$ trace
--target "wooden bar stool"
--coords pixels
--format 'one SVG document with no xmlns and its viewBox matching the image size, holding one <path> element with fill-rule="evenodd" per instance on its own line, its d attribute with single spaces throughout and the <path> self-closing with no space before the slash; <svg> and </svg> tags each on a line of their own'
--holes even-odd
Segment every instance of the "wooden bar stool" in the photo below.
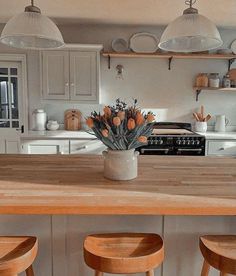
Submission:
<svg viewBox="0 0 236 276">
<path fill-rule="evenodd" d="M 0 276 L 16 276 L 20 273 L 25 271 L 27 276 L 34 276 L 33 267 L 32 269 L 32 264 L 37 254 L 38 246 L 38 242 L 36 237 L 0 237 Z"/>
<path fill-rule="evenodd" d="M 161 264 L 164 258 L 164 247 L 162 238 L 158 234 L 118 233 L 113 234 L 96 234 L 87 236 L 84 243 L 84 258 L 87 265 L 91 268 L 95 270 L 95 276 L 103 276 L 103 273 L 119 274 L 123 274 L 146 273 L 147 276 L 154 276 L 154 268 Z"/>
<path fill-rule="evenodd" d="M 225 276 L 229 274 L 236 275 L 236 235 L 230 235 L 226 236 L 222 235 L 210 235 L 201 237 L 200 236 L 199 246 L 200 244 L 200 249 L 204 258 L 204 262 L 202 270 L 201 276 L 209 276 L 210 265 L 211 266 L 220 271 L 220 276 Z"/>
</svg>

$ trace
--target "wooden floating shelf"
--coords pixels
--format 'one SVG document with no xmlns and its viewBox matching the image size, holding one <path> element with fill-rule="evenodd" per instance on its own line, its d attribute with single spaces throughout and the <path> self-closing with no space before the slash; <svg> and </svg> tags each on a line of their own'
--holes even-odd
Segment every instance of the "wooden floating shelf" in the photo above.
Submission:
<svg viewBox="0 0 236 276">
<path fill-rule="evenodd" d="M 102 54 L 103 56 L 108 58 L 108 67 L 110 70 L 110 62 L 111 58 L 150 58 L 165 59 L 169 59 L 169 70 L 171 70 L 171 63 L 173 59 L 201 59 L 222 60 L 226 60 L 229 62 L 228 69 L 229 71 L 232 64 L 236 59 L 236 55 L 234 54 L 214 54 L 192 53 L 188 54 L 178 53 L 157 53 L 159 52 L 153 53 L 142 53 L 126 52 L 122 53 L 112 52 L 103 52 Z"/>
<path fill-rule="evenodd" d="M 196 101 L 198 101 L 200 93 L 203 91 L 220 91 L 231 92 L 229 91 L 233 92 L 236 92 L 236 88 L 232 87 L 230 88 L 218 87 L 220 88 L 208 87 L 196 87 L 195 85 L 194 90 L 196 90 Z"/>
<path fill-rule="evenodd" d="M 225 60 L 236 59 L 236 55 L 232 54 L 192 54 L 164 53 L 142 53 L 126 52 L 122 53 L 110 52 L 104 52 L 101 54 L 105 57 L 122 58 L 122 57 L 127 58 L 133 58 L 131 57 L 138 58 L 167 58 L 186 59 L 221 59 Z"/>
</svg>

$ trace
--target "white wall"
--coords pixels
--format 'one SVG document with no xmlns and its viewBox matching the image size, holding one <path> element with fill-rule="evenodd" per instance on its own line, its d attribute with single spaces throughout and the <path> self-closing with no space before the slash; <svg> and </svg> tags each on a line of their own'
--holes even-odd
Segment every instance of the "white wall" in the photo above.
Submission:
<svg viewBox="0 0 236 276">
<path fill-rule="evenodd" d="M 192 112 L 202 104 L 205 106 L 207 111 L 213 115 L 220 114 L 226 114 L 230 121 L 230 124 L 236 126 L 236 93 L 232 92 L 207 92 L 201 94 L 199 102 L 195 102 L 195 93 L 192 88 L 195 77 L 199 72 L 218 72 L 223 76 L 227 71 L 228 65 L 226 61 L 194 60 L 173 60 L 171 72 L 168 68 L 167 60 L 151 59 L 112 59 L 111 71 L 107 69 L 107 58 L 102 58 L 101 63 L 101 68 L 102 88 L 101 92 L 103 104 L 109 104 L 119 97 L 129 100 L 136 97 L 143 108 L 155 110 L 158 115 L 158 120 L 179 121 L 192 122 Z M 160 38 L 163 28 L 153 27 L 112 26 L 82 25 L 76 25 L 72 26 L 59 26 L 62 32 L 66 43 L 98 43 L 104 45 L 105 50 L 110 49 L 110 45 L 113 38 L 120 37 L 128 39 L 133 33 L 141 31 L 148 31 L 154 33 Z M 33 51 L 27 52 L 28 64 L 28 77 L 29 99 L 30 106 L 29 111 L 29 116 L 35 108 L 42 107 L 47 111 L 50 119 L 56 119 L 63 123 L 63 110 L 70 108 L 79 108 L 86 116 L 91 110 L 102 108 L 98 105 L 87 105 L 62 101 L 44 101 L 40 99 L 39 64 L 39 56 L 37 52 Z M 236 37 L 236 30 L 221 30 L 225 46 L 229 46 Z M 115 68 L 117 64 L 121 64 L 125 67 L 124 76 L 124 80 L 117 80 Z M 0 51 L 5 52 L 16 51 L 0 45 Z M 215 122 L 211 121 L 211 125 Z"/>
</svg>

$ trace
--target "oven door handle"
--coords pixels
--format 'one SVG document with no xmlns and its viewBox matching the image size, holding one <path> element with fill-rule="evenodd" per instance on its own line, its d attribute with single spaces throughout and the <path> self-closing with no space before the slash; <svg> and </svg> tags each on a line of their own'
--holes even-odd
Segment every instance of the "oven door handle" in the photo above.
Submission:
<svg viewBox="0 0 236 276">
<path fill-rule="evenodd" d="M 187 152 L 188 151 L 200 152 L 203 150 L 201 148 L 197 149 L 190 149 L 192 148 L 188 149 L 187 148 L 183 149 L 180 148 L 176 150 L 181 151 L 183 151 Z"/>
<path fill-rule="evenodd" d="M 164 148 L 162 149 L 141 149 L 141 152 L 142 154 L 146 152 L 144 151 L 150 151 L 163 152 L 163 151 L 167 153 L 168 153 L 170 149 L 168 148 Z"/>
</svg>

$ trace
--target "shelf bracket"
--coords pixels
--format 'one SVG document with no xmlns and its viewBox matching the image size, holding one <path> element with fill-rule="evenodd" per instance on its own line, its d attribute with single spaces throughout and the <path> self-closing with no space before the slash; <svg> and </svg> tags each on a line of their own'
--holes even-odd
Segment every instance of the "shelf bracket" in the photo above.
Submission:
<svg viewBox="0 0 236 276">
<path fill-rule="evenodd" d="M 196 92 L 196 101 L 200 100 L 199 99 L 199 95 L 201 94 L 202 90 L 201 89 L 197 89 Z"/>
<path fill-rule="evenodd" d="M 108 69 L 112 68 L 111 67 L 111 57 L 112 56 L 108 55 Z"/>
<path fill-rule="evenodd" d="M 169 58 L 168 69 L 169 70 L 171 70 L 171 65 L 173 58 L 173 56 Z"/>
<path fill-rule="evenodd" d="M 236 59 L 232 58 L 234 59 L 230 59 L 228 62 L 228 71 L 230 71 L 232 65 Z"/>
</svg>

